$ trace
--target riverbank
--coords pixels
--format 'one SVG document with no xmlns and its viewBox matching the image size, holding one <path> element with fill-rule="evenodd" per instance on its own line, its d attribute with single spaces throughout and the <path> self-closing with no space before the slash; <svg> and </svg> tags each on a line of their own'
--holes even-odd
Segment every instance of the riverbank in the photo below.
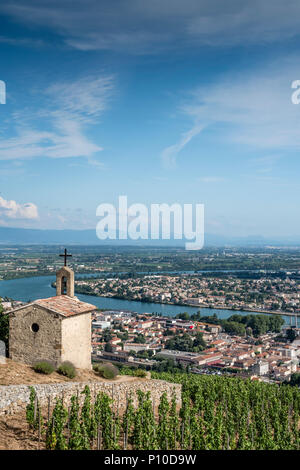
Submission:
<svg viewBox="0 0 300 470">
<path fill-rule="evenodd" d="M 249 307 L 243 306 L 239 308 L 235 308 L 227 306 L 225 307 L 220 306 L 216 305 L 209 306 L 201 304 L 199 304 L 199 308 L 211 308 L 219 310 L 231 310 L 234 312 L 240 311 L 245 312 L 250 312 L 260 314 L 278 315 L 283 316 L 288 316 L 292 317 L 297 316 L 299 315 L 294 313 L 289 312 L 279 311 L 271 311 L 267 310 L 253 309 Z M 191 306 L 195 307 L 195 304 L 190 304 L 186 303 L 188 304 L 183 304 L 190 307 Z"/>
<path fill-rule="evenodd" d="M 53 271 L 44 271 L 38 272 L 33 273 L 30 272 L 14 273 L 9 274 L 2 278 L 0 278 L 0 282 L 2 281 L 15 280 L 29 278 L 47 277 L 53 275 Z M 105 274 L 110 274 L 106 271 L 101 271 L 99 274 L 92 272 L 84 270 L 82 271 L 78 270 L 77 275 L 87 276 L 91 276 L 91 279 L 95 278 L 102 276 L 104 272 Z"/>
<path fill-rule="evenodd" d="M 84 295 L 88 296 L 104 298 L 121 300 L 133 302 L 137 301 L 146 304 L 171 305 L 183 307 L 191 307 L 201 309 L 201 308 L 210 309 L 223 310 L 235 312 L 248 312 L 260 314 L 276 315 L 293 317 L 299 315 L 292 312 L 276 311 L 258 309 L 254 309 L 245 305 L 237 308 L 229 306 L 221 306 L 217 304 L 209 304 L 211 305 L 203 304 L 198 304 L 185 302 L 183 303 L 178 303 L 167 301 L 161 301 L 159 302 L 155 300 L 148 301 L 146 300 L 140 300 L 132 299 L 128 297 L 124 296 L 99 295 L 94 293 L 85 291 Z M 75 285 L 75 293 L 80 294 L 84 294 L 77 289 Z M 54 287 L 54 285 L 51 286 Z"/>
<path fill-rule="evenodd" d="M 144 314 L 158 314 L 167 317 L 173 317 L 185 311 L 191 315 L 198 312 L 201 306 L 189 306 L 175 305 L 160 303 L 148 303 L 136 301 L 123 300 L 110 297 L 103 297 L 80 294 L 77 294 L 78 298 L 84 302 L 93 303 L 98 309 L 108 310 L 129 311 Z M 55 279 L 54 275 L 50 276 L 46 276 L 9 280 L 0 282 L 0 297 L 5 297 L 24 302 L 33 301 L 31 300 L 50 297 L 54 295 L 51 285 Z M 233 313 L 241 315 L 247 315 L 247 312 L 239 310 L 220 309 L 201 307 L 201 314 L 204 316 L 210 316 L 217 314 L 220 319 L 225 319 L 231 316 Z M 287 325 L 290 323 L 290 316 L 283 314 L 282 315 Z M 259 314 L 263 312 L 251 312 L 254 314 Z"/>
</svg>

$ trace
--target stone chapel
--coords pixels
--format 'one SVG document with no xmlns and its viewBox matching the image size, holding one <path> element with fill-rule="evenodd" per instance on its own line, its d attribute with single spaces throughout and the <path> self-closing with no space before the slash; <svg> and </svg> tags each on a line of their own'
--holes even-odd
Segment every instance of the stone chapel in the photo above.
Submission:
<svg viewBox="0 0 300 470">
<path fill-rule="evenodd" d="M 98 308 L 93 305 L 80 301 L 74 294 L 74 271 L 67 266 L 67 253 L 66 249 L 64 255 L 65 265 L 56 274 L 56 296 L 37 300 L 15 309 L 9 313 L 9 357 L 14 361 L 32 365 L 41 360 L 47 360 L 56 366 L 65 361 L 71 361 L 76 368 L 91 369 L 91 313 Z"/>
</svg>

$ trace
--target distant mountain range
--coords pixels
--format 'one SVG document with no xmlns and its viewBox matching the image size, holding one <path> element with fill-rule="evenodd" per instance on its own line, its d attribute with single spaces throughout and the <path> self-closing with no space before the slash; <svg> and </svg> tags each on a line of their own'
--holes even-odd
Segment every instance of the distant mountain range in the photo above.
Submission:
<svg viewBox="0 0 300 470">
<path fill-rule="evenodd" d="M 11 244 L 14 245 L 32 245 L 36 244 L 45 245 L 88 245 L 137 246 L 174 246 L 183 246 L 185 242 L 184 240 L 123 240 L 99 240 L 96 235 L 96 231 L 92 229 L 84 230 L 49 230 L 17 228 L 0 227 L 0 244 L 5 245 Z M 260 236 L 238 237 L 233 237 L 211 234 L 205 234 L 205 246 L 264 246 L 268 245 L 281 246 L 300 246 L 300 237 L 289 237 L 285 238 L 281 237 L 267 238 Z"/>
</svg>

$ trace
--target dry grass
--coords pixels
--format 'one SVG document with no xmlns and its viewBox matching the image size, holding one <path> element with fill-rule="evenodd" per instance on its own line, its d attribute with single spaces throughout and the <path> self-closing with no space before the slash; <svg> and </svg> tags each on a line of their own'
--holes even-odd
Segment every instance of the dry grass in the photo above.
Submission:
<svg viewBox="0 0 300 470">
<path fill-rule="evenodd" d="M 89 370 L 77 369 L 77 373 L 76 377 L 72 379 L 54 372 L 52 374 L 48 375 L 37 373 L 28 365 L 17 363 L 7 359 L 5 364 L 0 364 L 0 385 L 7 385 L 40 384 L 68 382 L 107 382 L 104 378 L 100 377 L 93 372 L 95 371 Z M 137 378 L 126 376 L 119 376 L 113 381 L 117 383 L 122 382 L 133 381 Z"/>
</svg>

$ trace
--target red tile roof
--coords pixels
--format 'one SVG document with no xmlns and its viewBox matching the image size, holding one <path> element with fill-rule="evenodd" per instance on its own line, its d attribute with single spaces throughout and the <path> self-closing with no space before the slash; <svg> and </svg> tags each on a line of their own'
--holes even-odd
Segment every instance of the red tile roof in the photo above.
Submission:
<svg viewBox="0 0 300 470">
<path fill-rule="evenodd" d="M 97 309 L 97 307 L 93 305 L 88 303 L 82 302 L 75 297 L 71 297 L 64 295 L 57 296 L 43 299 L 36 300 L 32 303 L 44 307 L 54 312 L 67 317 L 75 315 L 87 313 Z"/>
</svg>

